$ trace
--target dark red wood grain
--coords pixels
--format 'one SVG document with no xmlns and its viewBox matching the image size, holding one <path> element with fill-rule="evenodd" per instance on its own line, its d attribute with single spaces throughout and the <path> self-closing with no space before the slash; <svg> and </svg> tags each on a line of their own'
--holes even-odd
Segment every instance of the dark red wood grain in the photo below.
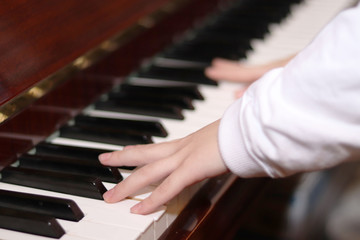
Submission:
<svg viewBox="0 0 360 240">
<path fill-rule="evenodd" d="M 4 103 L 46 77 L 55 72 L 118 32 L 132 25 L 142 17 L 147 15 L 162 6 L 168 0 L 113 0 L 103 1 L 91 0 L 47 1 L 33 0 L 29 1 L 15 0 L 2 2 L 0 9 L 0 50 L 1 54 L 0 63 L 0 104 Z"/>
<path fill-rule="evenodd" d="M 216 195 L 224 186 L 227 175 L 222 175 L 209 180 L 195 195 L 176 219 L 166 230 L 158 240 L 165 240 L 169 239 L 173 240 L 198 239 L 216 239 L 233 240 L 235 234 L 237 225 L 247 221 L 247 210 L 253 201 L 267 184 L 269 180 L 265 178 L 247 179 L 236 178 L 230 185 L 228 189 L 222 194 L 218 201 L 214 201 Z"/>
<path fill-rule="evenodd" d="M 166 0 L 147 1 L 143 0 L 76 1 L 40 1 L 36 0 L 26 1 L 17 0 L 4 3 L 0 9 L 0 50 L 2 54 L 0 60 L 0 105 L 8 101 L 36 83 L 65 66 L 87 51 L 96 47 L 102 42 L 122 30 L 133 25 L 140 19 L 157 10 L 167 2 Z M 163 48 L 172 43 L 174 37 L 179 35 L 194 24 L 198 19 L 211 12 L 219 2 L 228 0 L 193 0 L 187 2 L 184 6 L 163 19 L 151 28 L 147 29 L 141 34 L 90 68 L 77 74 L 69 79 L 27 108 L 0 124 L 0 137 L 6 137 L 6 143 L 14 147 L 0 150 L 0 166 L 6 165 L 40 141 L 45 139 L 76 114 L 93 102 L 103 93 L 110 90 L 118 81 L 134 70 L 147 58 L 155 54 Z M 16 141 L 25 141 L 30 144 L 25 148 Z"/>
<path fill-rule="evenodd" d="M 143 61 L 167 47 L 180 37 L 182 33 L 196 24 L 196 21 L 200 22 L 206 16 L 210 15 L 217 10 L 220 3 L 229 2 L 229 0 L 191 0 L 191 4 L 187 4 L 176 12 L 168 16 L 154 27 L 144 32 L 138 37 L 130 42 L 107 57 L 97 64 L 84 71 L 88 74 L 119 76 L 123 77 L 130 73 L 129 70 L 133 71 L 137 69 Z"/>
</svg>

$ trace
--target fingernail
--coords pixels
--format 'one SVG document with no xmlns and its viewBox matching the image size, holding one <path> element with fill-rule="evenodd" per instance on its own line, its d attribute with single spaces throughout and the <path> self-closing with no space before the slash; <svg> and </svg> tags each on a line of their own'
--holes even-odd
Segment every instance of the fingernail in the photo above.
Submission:
<svg viewBox="0 0 360 240">
<path fill-rule="evenodd" d="M 108 153 L 104 153 L 99 155 L 99 160 L 101 161 L 105 161 L 109 159 L 111 157 L 112 153 L 110 152 Z"/>
<path fill-rule="evenodd" d="M 105 201 L 109 201 L 110 200 L 112 195 L 113 195 L 114 191 L 114 188 L 113 188 L 109 190 L 103 194 L 103 197 Z"/>
<path fill-rule="evenodd" d="M 140 203 L 137 204 L 130 209 L 131 213 L 138 214 L 140 213 L 142 206 L 143 205 L 141 201 Z"/>
</svg>

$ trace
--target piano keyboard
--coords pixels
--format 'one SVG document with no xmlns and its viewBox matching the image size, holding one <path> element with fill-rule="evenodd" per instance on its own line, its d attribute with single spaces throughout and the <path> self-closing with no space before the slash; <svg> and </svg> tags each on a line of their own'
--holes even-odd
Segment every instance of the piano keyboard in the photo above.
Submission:
<svg viewBox="0 0 360 240">
<path fill-rule="evenodd" d="M 61 174 L 57 175 L 58 181 L 50 182 L 57 187 L 63 187 L 63 193 L 52 191 L 51 187 L 43 189 L 3 182 L 8 178 L 11 180 L 12 173 L 21 176 L 14 165 L 8 172 L 3 171 L 0 186 L 1 192 L 5 190 L 42 195 L 52 199 L 35 199 L 33 204 L 27 203 L 33 210 L 36 205 L 58 204 L 51 209 L 56 213 L 56 220 L 50 217 L 39 217 L 35 214 L 30 214 L 29 221 L 26 215 L 18 215 L 2 207 L 10 198 L 5 198 L 5 192 L 0 195 L 0 213 L 0 222 L 5 227 L 13 222 L 17 224 L 24 224 L 23 232 L 30 231 L 32 226 L 40 228 L 36 232 L 42 236 L 0 228 L 0 238 L 8 240 L 23 239 L 43 239 L 60 238 L 64 240 L 97 239 L 157 239 L 172 222 L 201 184 L 184 190 L 181 194 L 156 212 L 145 216 L 130 214 L 129 208 L 147 197 L 157 185 L 152 185 L 123 201 L 113 204 L 108 204 L 91 196 L 84 196 L 81 192 L 89 192 L 87 183 L 94 184 L 92 177 L 87 177 L 87 182 L 78 186 L 79 191 L 69 193 L 66 188 L 70 188 L 70 183 L 61 186 Z M 141 113 L 135 114 L 132 109 L 120 109 L 124 104 L 119 96 L 110 99 L 110 94 L 106 95 L 104 100 L 100 105 L 95 104 L 85 109 L 82 116 L 70 122 L 69 126 L 49 137 L 48 142 L 55 145 L 92 149 L 103 151 L 119 150 L 128 142 L 147 141 L 160 142 L 180 138 L 220 118 L 224 110 L 234 101 L 233 92 L 239 85 L 223 82 L 216 87 L 212 81 L 198 86 L 199 91 L 205 100 L 190 100 L 195 110 L 183 110 L 179 112 L 174 108 L 157 111 L 153 114 L 146 114 L 152 106 L 147 104 Z M 257 39 L 252 41 L 253 50 L 247 53 L 246 61 L 252 64 L 258 64 L 290 55 L 302 49 L 322 27 L 328 21 L 338 12 L 351 4 L 350 0 L 337 1 L 310 0 L 291 6 L 291 14 L 284 22 L 270 24 L 270 33 L 266 35 L 264 39 L 258 37 L 255 30 L 253 34 Z M 164 137 L 148 134 L 139 134 L 135 131 L 127 131 L 118 128 L 119 135 L 109 135 L 95 134 L 102 142 L 93 138 L 80 130 L 92 129 L 77 122 L 87 117 L 110 120 L 105 125 L 120 119 L 135 120 L 160 123 L 169 135 Z M 164 67 L 178 69 L 190 67 L 190 71 L 199 71 L 206 61 L 211 57 L 200 51 L 206 51 L 199 48 L 199 54 L 192 58 L 187 55 L 188 49 L 186 45 L 180 52 L 171 48 L 153 59 L 153 67 L 164 68 L 163 64 L 169 64 L 173 67 Z M 135 74 L 127 81 L 130 85 L 148 87 L 160 86 L 177 87 L 188 87 L 190 83 L 183 83 L 175 79 L 165 81 L 139 74 Z M 70 166 L 91 169 L 97 164 L 93 162 L 79 163 Z M 119 168 L 122 177 L 126 178 L 134 170 Z M 108 189 L 114 186 L 115 182 L 105 178 L 102 183 Z M 103 168 L 100 176 L 108 177 L 113 169 Z M 45 165 L 58 167 L 60 163 L 53 157 L 52 161 Z M 172 98 L 176 107 L 187 102 Z M 228 57 L 235 57 L 219 50 L 214 53 Z M 40 145 L 38 150 L 32 150 L 27 157 L 31 158 L 32 154 L 40 152 Z M 24 155 L 24 161 L 16 164 L 31 164 Z M 58 205 L 63 206 L 65 201 L 70 207 L 65 210 Z M 69 217 L 62 217 L 66 213 L 73 218 L 70 222 Z M 241 58 L 243 53 L 238 52 L 237 58 Z M 103 191 L 102 187 L 98 187 L 95 191 Z M 74 126 L 84 127 L 78 131 Z M 113 92 L 122 92 L 121 87 Z M 25 200 L 17 200 L 24 205 Z M 115 106 L 116 101 L 122 103 Z M 109 99 L 114 102 L 107 104 Z M 121 111 L 114 111 L 118 107 Z M 164 110 L 168 115 L 164 117 Z M 158 135 L 162 134 L 158 128 Z M 40 177 L 35 174 L 34 179 Z M 134 101 L 130 104 L 138 104 Z M 86 153 L 91 154 L 89 149 Z"/>
</svg>

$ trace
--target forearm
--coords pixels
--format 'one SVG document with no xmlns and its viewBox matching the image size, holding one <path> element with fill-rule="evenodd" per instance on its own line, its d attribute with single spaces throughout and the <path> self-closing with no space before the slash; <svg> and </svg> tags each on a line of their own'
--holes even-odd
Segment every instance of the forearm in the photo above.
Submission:
<svg viewBox="0 0 360 240">
<path fill-rule="evenodd" d="M 358 44 L 360 40 L 360 32 L 357 25 L 360 20 L 360 10 L 358 9 L 347 13 L 338 18 L 321 33 L 319 37 L 285 67 L 271 71 L 249 88 L 242 98 L 229 108 L 223 118 L 220 126 L 219 139 L 221 154 L 230 170 L 241 176 L 246 177 L 267 175 L 273 177 L 279 177 L 289 175 L 296 172 L 314 170 L 326 168 L 347 160 L 359 157 L 360 141 L 360 122 L 358 110 L 360 106 L 360 74 L 357 66 L 360 61 L 360 52 Z"/>
</svg>

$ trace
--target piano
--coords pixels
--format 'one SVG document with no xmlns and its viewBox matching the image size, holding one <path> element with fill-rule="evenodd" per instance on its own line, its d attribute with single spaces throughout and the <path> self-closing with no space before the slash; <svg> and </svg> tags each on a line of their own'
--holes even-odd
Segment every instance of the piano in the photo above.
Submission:
<svg viewBox="0 0 360 240">
<path fill-rule="evenodd" d="M 16 0 L 2 4 L 0 18 L 0 147 L 0 239 L 58 239 L 69 240 L 92 239 L 305 239 L 357 239 L 360 219 L 355 196 L 359 196 L 359 165 L 353 162 L 325 171 L 297 175 L 282 179 L 241 179 L 229 173 L 186 188 L 181 194 L 154 213 L 144 216 L 131 214 L 128 209 L 149 195 L 156 185 L 152 185 L 116 204 L 105 204 L 101 194 L 134 171 L 134 167 L 101 167 L 97 159 L 98 153 L 121 149 L 127 145 L 166 141 L 184 136 L 219 118 L 228 105 L 234 100 L 232 92 L 238 85 L 223 82 L 217 83 L 204 77 L 203 70 L 216 56 L 258 64 L 292 54 L 305 46 L 313 37 L 336 13 L 352 4 L 350 0 L 335 1 L 315 0 L 157 0 L 57 1 Z"/>
</svg>

